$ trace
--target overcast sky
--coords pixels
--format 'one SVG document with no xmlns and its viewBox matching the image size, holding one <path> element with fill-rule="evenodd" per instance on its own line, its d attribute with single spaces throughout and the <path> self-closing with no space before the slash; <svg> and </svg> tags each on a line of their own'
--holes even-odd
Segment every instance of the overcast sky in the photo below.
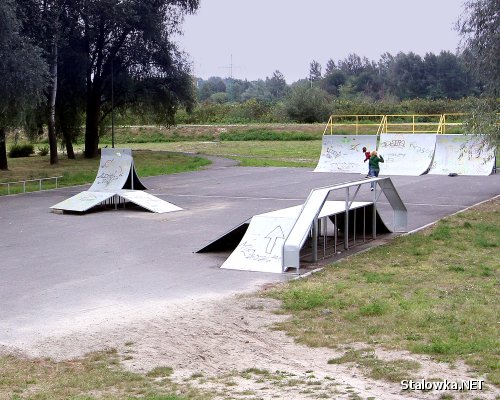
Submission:
<svg viewBox="0 0 500 400">
<path fill-rule="evenodd" d="M 201 0 L 197 14 L 187 16 L 182 27 L 184 34 L 177 40 L 181 49 L 188 53 L 193 64 L 194 74 L 205 79 L 211 76 L 229 77 L 232 69 L 232 78 L 253 80 L 270 78 L 275 70 L 281 71 L 289 84 L 308 76 L 310 62 L 316 59 L 322 66 L 324 72 L 328 59 L 338 60 L 346 58 L 352 52 L 376 62 L 385 51 L 395 55 L 401 51 L 407 53 L 411 51 L 423 56 L 428 52 L 437 54 L 443 50 L 456 51 L 459 43 L 458 33 L 454 29 L 454 24 L 463 11 L 463 0 L 421 0 L 417 1 L 401 0 Z"/>
</svg>

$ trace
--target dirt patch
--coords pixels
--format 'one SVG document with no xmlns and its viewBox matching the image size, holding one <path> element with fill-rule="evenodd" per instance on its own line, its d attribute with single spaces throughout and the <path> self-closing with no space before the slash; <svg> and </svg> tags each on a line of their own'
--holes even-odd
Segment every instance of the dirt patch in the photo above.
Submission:
<svg viewBox="0 0 500 400">
<path fill-rule="evenodd" d="M 280 304 L 272 299 L 247 295 L 164 306 L 147 317 L 109 324 L 98 329 L 85 329 L 28 343 L 23 351 L 33 357 L 50 357 L 59 360 L 77 357 L 90 351 L 117 348 L 124 366 L 131 371 L 145 373 L 157 367 L 171 367 L 174 371 L 172 377 L 175 381 L 215 393 L 217 399 L 237 398 L 242 399 L 266 399 L 277 398 L 296 399 L 319 398 L 436 399 L 449 392 L 433 392 L 401 391 L 400 384 L 370 379 L 359 366 L 350 364 L 328 364 L 328 360 L 339 357 L 345 352 L 345 348 L 336 349 L 312 348 L 297 344 L 283 332 L 271 329 L 274 323 L 282 321 L 287 317 L 276 313 Z M 430 358 L 418 356 L 405 352 L 398 352 L 376 349 L 377 358 L 388 360 L 401 359 L 416 361 L 421 365 L 417 376 L 407 378 L 458 381 L 475 378 L 462 363 L 451 366 L 434 362 Z M 500 392 L 493 388 L 483 392 L 476 398 L 493 399 Z M 457 398 L 468 398 L 466 393 L 458 393 L 451 393 Z M 363 343 L 349 346 L 362 347 Z"/>
</svg>

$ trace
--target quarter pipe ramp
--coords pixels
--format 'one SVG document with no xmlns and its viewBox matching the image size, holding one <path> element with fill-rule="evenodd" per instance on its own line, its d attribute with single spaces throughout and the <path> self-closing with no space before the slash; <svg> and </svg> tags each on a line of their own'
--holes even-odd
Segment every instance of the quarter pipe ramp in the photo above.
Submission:
<svg viewBox="0 0 500 400">
<path fill-rule="evenodd" d="M 362 148 L 365 147 L 370 151 L 376 149 L 377 139 L 377 135 L 323 135 L 321 153 L 320 158 L 314 172 L 331 172 L 354 173 L 368 173 L 368 164 L 363 162 L 364 158 Z"/>
<path fill-rule="evenodd" d="M 481 136 L 449 134 L 441 134 L 437 136 L 436 148 L 434 158 L 429 174 L 446 175 L 453 173 L 461 175 L 481 175 L 486 176 L 492 173 L 495 162 L 495 153 L 494 149 L 488 147 L 485 137 Z"/>
<path fill-rule="evenodd" d="M 436 144 L 436 134 L 405 134 L 392 133 L 388 134 L 381 134 L 378 151 L 384 158 L 384 163 L 381 167 L 380 171 L 380 175 L 399 175 L 416 176 L 421 175 L 427 172 L 431 166 Z"/>
</svg>

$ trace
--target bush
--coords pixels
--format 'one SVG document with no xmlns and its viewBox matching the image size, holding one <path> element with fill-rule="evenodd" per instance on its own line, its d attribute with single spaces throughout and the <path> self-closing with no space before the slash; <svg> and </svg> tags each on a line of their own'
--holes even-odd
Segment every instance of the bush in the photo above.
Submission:
<svg viewBox="0 0 500 400">
<path fill-rule="evenodd" d="M 12 145 L 9 151 L 9 157 L 14 158 L 24 157 L 28 157 L 32 154 L 34 153 L 34 146 L 31 144 L 14 144 L 16 145 Z"/>
<path fill-rule="evenodd" d="M 40 156 L 46 156 L 49 152 L 49 148 L 48 146 L 44 146 L 42 147 L 38 147 L 38 151 Z"/>
</svg>

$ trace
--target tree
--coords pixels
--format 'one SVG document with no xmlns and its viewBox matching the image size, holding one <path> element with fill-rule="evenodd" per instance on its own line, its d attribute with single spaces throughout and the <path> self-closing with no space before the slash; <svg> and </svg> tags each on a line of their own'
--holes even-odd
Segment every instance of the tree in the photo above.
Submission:
<svg viewBox="0 0 500 400">
<path fill-rule="evenodd" d="M 322 76 L 322 69 L 320 63 L 315 60 L 313 60 L 310 64 L 310 68 L 309 77 L 311 81 L 311 82 L 320 80 Z"/>
<path fill-rule="evenodd" d="M 304 123 L 325 122 L 329 116 L 328 101 L 327 94 L 322 90 L 316 87 L 310 88 L 306 81 L 299 81 L 293 85 L 291 90 L 284 102 L 285 110 L 292 121 Z"/>
<path fill-rule="evenodd" d="M 329 59 L 327 62 L 325 70 L 325 76 L 332 74 L 337 68 L 333 59 Z"/>
<path fill-rule="evenodd" d="M 58 86 L 59 49 L 64 36 L 63 31 L 65 27 L 61 20 L 73 9 L 72 0 L 17 0 L 22 9 L 23 21 L 23 32 L 35 43 L 44 50 L 44 57 L 49 67 L 49 79 L 46 91 L 46 120 L 48 128 L 48 137 L 50 152 L 50 164 L 57 164 L 58 160 L 56 126 L 56 105 Z"/>
<path fill-rule="evenodd" d="M 424 97 L 426 92 L 424 65 L 420 56 L 411 52 L 407 54 L 400 52 L 394 58 L 390 64 L 388 76 L 390 86 L 393 93 L 401 99 L 409 99 L 413 98 Z"/>
<path fill-rule="evenodd" d="M 270 102 L 272 98 L 272 95 L 265 81 L 258 79 L 260 80 L 250 82 L 249 87 L 242 93 L 241 97 L 242 101 L 247 101 L 251 99 L 254 99 L 261 102 Z"/>
<path fill-rule="evenodd" d="M 473 81 L 467 74 L 459 57 L 447 51 L 442 51 L 438 56 L 431 53 L 427 53 L 424 59 L 424 70 L 426 89 L 426 97 L 434 99 L 442 98 L 457 99 L 464 97 L 470 94 L 472 87 Z"/>
<path fill-rule="evenodd" d="M 457 28 L 463 40 L 462 45 L 468 54 L 467 61 L 470 67 L 485 84 L 488 92 L 493 96 L 499 97 L 500 93 L 500 64 L 497 59 L 500 53 L 500 0 L 470 0 L 465 3 L 465 11 L 457 23 Z"/>
<path fill-rule="evenodd" d="M 171 40 L 171 36 L 179 31 L 179 27 L 185 14 L 194 13 L 198 6 L 200 0 L 77 0 L 79 4 L 75 9 L 78 27 L 86 64 L 86 90 L 85 157 L 92 158 L 98 156 L 99 126 L 105 116 L 111 111 L 111 77 L 124 81 L 128 77 L 131 84 L 127 90 L 121 93 L 116 93 L 117 104 L 127 104 L 138 103 L 146 107 L 164 107 L 156 114 L 170 124 L 177 109 L 181 105 L 191 108 L 194 103 L 194 94 L 189 65 L 184 56 Z M 151 102 L 151 96 L 160 102 Z"/>
<path fill-rule="evenodd" d="M 356 54 L 349 54 L 347 58 L 338 62 L 338 68 L 347 75 L 350 76 L 357 75 L 364 71 L 370 64 L 369 60 L 365 57 L 362 58 Z"/>
<path fill-rule="evenodd" d="M 198 91 L 198 96 L 201 101 L 207 100 L 211 98 L 213 94 L 220 93 L 226 93 L 227 87 L 223 79 L 219 77 L 211 77 L 207 80 L 202 82 Z"/>
<path fill-rule="evenodd" d="M 73 144 L 81 134 L 84 123 L 86 87 L 85 82 L 86 69 L 82 51 L 77 50 L 79 39 L 71 31 L 66 33 L 68 42 L 67 45 L 61 47 L 59 55 L 58 82 L 56 108 L 56 119 L 57 123 L 56 128 L 59 137 L 62 137 L 62 143 L 66 149 L 68 159 L 75 159 Z"/>
<path fill-rule="evenodd" d="M 276 70 L 271 78 L 267 77 L 265 81 L 267 88 L 271 94 L 272 98 L 275 100 L 282 98 L 286 94 L 287 86 L 285 79 L 282 73 L 278 70 Z"/>
<path fill-rule="evenodd" d="M 15 2 L 11 0 L 0 1 L 0 124 L 0 169 L 4 170 L 8 169 L 6 150 L 6 129 L 13 126 L 20 126 L 27 112 L 39 104 L 43 95 L 43 90 L 46 86 L 48 77 L 48 68 L 41 55 L 41 49 L 32 44 L 20 34 L 20 23 L 17 17 Z"/>
<path fill-rule="evenodd" d="M 466 127 L 470 133 L 486 135 L 488 146 L 498 147 L 500 143 L 500 126 L 498 122 L 499 103 L 497 98 L 500 94 L 500 66 L 497 58 L 500 53 L 500 0 L 470 0 L 465 3 L 465 12 L 457 23 L 457 28 L 463 39 L 464 58 L 469 67 L 484 84 L 486 91 L 484 96 L 476 101 L 470 101 L 465 110 L 467 114 Z"/>
<path fill-rule="evenodd" d="M 331 95 L 338 96 L 339 94 L 339 88 L 345 83 L 347 79 L 345 75 L 342 71 L 338 70 L 332 70 L 332 72 L 328 73 L 323 79 L 321 83 L 321 88 Z"/>
</svg>

